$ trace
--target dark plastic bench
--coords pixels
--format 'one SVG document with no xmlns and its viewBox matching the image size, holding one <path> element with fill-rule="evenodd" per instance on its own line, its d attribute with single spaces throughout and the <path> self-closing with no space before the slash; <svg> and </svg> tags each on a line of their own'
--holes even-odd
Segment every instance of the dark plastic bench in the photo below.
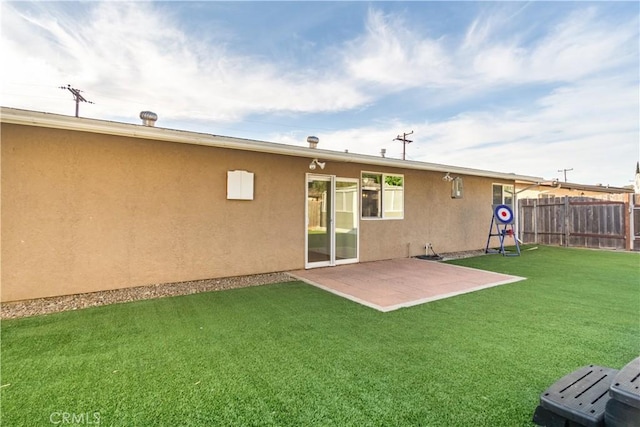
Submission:
<svg viewBox="0 0 640 427">
<path fill-rule="evenodd" d="M 534 413 L 533 422 L 541 426 L 550 427 L 640 427 L 640 356 L 628 364 L 619 371 L 615 369 L 593 365 L 583 367 L 563 377 L 546 390 L 540 397 L 540 403 Z"/>
<path fill-rule="evenodd" d="M 563 377 L 546 390 L 540 397 L 540 404 L 535 411 L 533 421 L 539 425 L 549 427 L 583 426 L 588 427 L 604 427 L 604 415 L 608 399 L 609 389 L 618 370 L 594 365 L 589 365 L 573 372 Z"/>
<path fill-rule="evenodd" d="M 621 369 L 615 378 L 613 383 L 610 388 L 610 399 L 607 403 L 605 414 L 605 425 L 608 427 L 640 427 L 640 357 L 630 362 Z"/>
</svg>

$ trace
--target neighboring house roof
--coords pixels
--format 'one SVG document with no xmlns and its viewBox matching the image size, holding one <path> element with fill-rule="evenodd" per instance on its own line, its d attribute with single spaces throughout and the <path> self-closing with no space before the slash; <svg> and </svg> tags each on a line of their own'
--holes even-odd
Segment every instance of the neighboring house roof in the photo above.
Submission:
<svg viewBox="0 0 640 427">
<path fill-rule="evenodd" d="M 498 172 L 439 164 L 379 157 L 375 156 L 351 153 L 347 153 L 254 140 L 148 126 L 140 124 L 131 124 L 102 120 L 83 118 L 4 107 L 0 107 L 0 122 L 4 123 L 87 132 L 111 135 L 215 147 L 300 157 L 317 158 L 326 161 L 361 163 L 371 165 L 459 174 L 534 183 L 542 182 L 544 178 L 538 177 Z"/>
<path fill-rule="evenodd" d="M 595 192 L 611 194 L 634 193 L 633 187 L 615 187 L 607 185 L 589 185 L 566 182 L 558 182 L 551 184 L 545 183 L 541 184 L 535 188 L 532 188 L 532 191 L 545 191 L 565 189 L 569 190 Z"/>
</svg>

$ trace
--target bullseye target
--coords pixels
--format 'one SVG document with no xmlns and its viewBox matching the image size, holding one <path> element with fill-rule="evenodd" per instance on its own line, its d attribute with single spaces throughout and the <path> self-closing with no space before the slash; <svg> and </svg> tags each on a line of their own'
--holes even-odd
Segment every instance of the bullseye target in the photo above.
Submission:
<svg viewBox="0 0 640 427">
<path fill-rule="evenodd" d="M 494 210 L 494 216 L 500 223 L 505 224 L 512 224 L 514 217 L 512 209 L 507 205 L 497 205 Z"/>
</svg>

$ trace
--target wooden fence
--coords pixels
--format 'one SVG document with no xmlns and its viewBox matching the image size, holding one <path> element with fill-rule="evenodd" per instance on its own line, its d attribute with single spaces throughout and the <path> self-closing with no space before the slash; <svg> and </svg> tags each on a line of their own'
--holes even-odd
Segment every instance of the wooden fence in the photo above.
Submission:
<svg viewBox="0 0 640 427">
<path fill-rule="evenodd" d="M 325 209 L 323 200 L 309 198 L 307 206 L 308 206 L 307 212 L 308 216 L 308 228 L 313 229 L 322 228 L 327 226 L 326 221 L 327 221 Z"/>
<path fill-rule="evenodd" d="M 635 251 L 640 251 L 640 194 L 634 194 L 631 199 L 633 203 L 632 209 L 632 213 L 631 230 L 630 234 L 632 237 L 632 242 L 630 248 Z"/>
<path fill-rule="evenodd" d="M 570 197 L 566 196 L 540 199 L 522 199 L 518 201 L 518 216 L 519 236 L 523 243 L 534 243 L 578 247 L 617 249 L 628 249 L 627 240 L 630 236 L 629 225 L 628 205 L 624 202 L 616 201 L 607 201 L 583 197 Z"/>
</svg>

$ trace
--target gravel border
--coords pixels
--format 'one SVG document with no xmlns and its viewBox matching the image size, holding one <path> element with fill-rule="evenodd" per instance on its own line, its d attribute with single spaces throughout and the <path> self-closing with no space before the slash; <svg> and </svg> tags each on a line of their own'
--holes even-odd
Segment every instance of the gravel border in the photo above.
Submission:
<svg viewBox="0 0 640 427">
<path fill-rule="evenodd" d="M 486 254 L 484 249 L 479 249 L 481 250 L 466 251 L 443 254 L 440 255 L 443 257 L 443 261 L 458 259 L 473 257 L 481 256 Z"/>
<path fill-rule="evenodd" d="M 63 296 L 36 299 L 4 303 L 0 304 L 0 319 L 10 319 L 27 317 L 119 303 L 207 292 L 255 286 L 274 283 L 285 282 L 293 280 L 287 273 L 271 273 L 263 274 L 173 283 L 152 285 L 112 290 Z"/>
<path fill-rule="evenodd" d="M 215 291 L 239 288 L 284 282 L 295 280 L 286 272 L 273 273 L 202 280 L 144 286 L 104 291 L 71 295 L 10 302 L 0 304 L 0 319 L 10 319 L 28 317 L 119 303 Z M 469 251 L 441 254 L 443 261 L 484 255 L 484 250 Z"/>
</svg>

